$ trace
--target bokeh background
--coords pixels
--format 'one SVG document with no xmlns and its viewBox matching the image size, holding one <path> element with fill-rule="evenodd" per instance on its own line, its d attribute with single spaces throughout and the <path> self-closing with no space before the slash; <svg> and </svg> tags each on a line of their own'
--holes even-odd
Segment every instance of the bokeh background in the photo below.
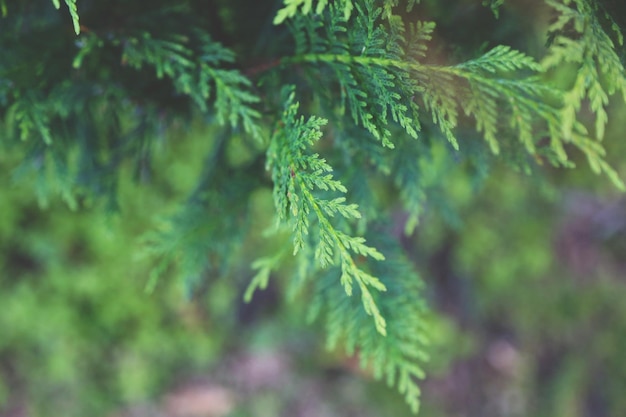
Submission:
<svg viewBox="0 0 626 417">
<path fill-rule="evenodd" d="M 200 119 L 192 127 L 171 126 L 162 136 L 150 180 L 135 181 L 131 167 L 120 176 L 118 210 L 111 210 L 101 198 L 86 199 L 72 210 L 61 198 L 37 199 L 37 183 L 29 177 L 13 175 L 23 155 L 16 149 L 0 152 L 0 307 L 0 417 L 61 416 L 205 416 L 401 416 L 410 414 L 399 395 L 358 368 L 356 359 L 324 349 L 323 330 L 305 320 L 303 306 L 284 301 L 284 277 L 278 276 L 247 305 L 242 300 L 258 245 L 267 244 L 262 232 L 273 223 L 271 190 L 260 188 L 249 199 L 255 225 L 236 255 L 240 265 L 218 279 L 209 275 L 192 288 L 170 268 L 161 275 L 153 291 L 145 291 L 156 263 L 147 249 L 150 233 L 177 210 L 191 192 L 215 135 Z M 469 175 L 473 165 L 442 153 L 430 170 L 446 174 L 439 189 L 449 211 L 441 211 L 438 204 L 428 205 L 414 235 L 397 234 L 426 284 L 426 295 L 431 307 L 431 345 L 420 415 L 433 417 L 618 417 L 626 413 L 626 198 L 606 178 L 593 175 L 583 159 L 574 170 L 544 168 L 530 176 L 496 163 L 486 175 Z M 488 31 L 495 42 L 504 42 L 540 55 L 544 23 L 526 10 L 524 1 L 512 1 L 497 20 L 476 1 L 440 1 L 429 8 L 439 23 L 439 42 L 477 44 Z M 605 140 L 610 162 L 625 179 L 626 105 L 615 99 Z M 228 156 L 233 167 L 245 160 L 244 144 L 231 140 Z M 457 19 L 468 20 L 468 13 L 476 13 L 476 30 L 469 34 L 456 31 Z M 398 207 L 392 219 L 402 231 L 403 213 Z"/>
</svg>

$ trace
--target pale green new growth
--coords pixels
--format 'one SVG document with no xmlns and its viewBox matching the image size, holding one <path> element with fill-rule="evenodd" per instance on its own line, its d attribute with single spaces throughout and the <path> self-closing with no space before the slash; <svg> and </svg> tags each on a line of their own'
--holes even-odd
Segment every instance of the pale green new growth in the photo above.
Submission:
<svg viewBox="0 0 626 417">
<path fill-rule="evenodd" d="M 610 95 L 620 91 L 626 101 L 626 73 L 624 67 L 616 53 L 614 43 L 602 27 L 596 16 L 597 6 L 594 2 L 584 0 L 564 1 L 548 0 L 547 3 L 559 12 L 559 18 L 549 27 L 554 36 L 549 55 L 543 61 L 544 68 L 550 69 L 564 62 L 570 62 L 580 66 L 572 88 L 565 95 L 565 105 L 563 109 L 563 134 L 567 135 L 571 133 L 578 112 L 584 99 L 588 99 L 590 107 L 596 116 L 595 134 L 598 139 L 603 138 L 608 116 L 606 111 Z M 562 33 L 566 29 L 572 29 L 579 35 L 575 39 Z M 613 25 L 619 44 L 623 44 L 622 34 L 617 26 Z"/>
<path fill-rule="evenodd" d="M 76 0 L 64 0 L 69 10 L 70 16 L 71 16 L 74 29 L 75 33 L 78 35 L 80 32 L 79 16 L 77 10 Z M 58 9 L 60 8 L 60 0 L 52 0 L 55 8 Z"/>
<path fill-rule="evenodd" d="M 623 188 L 623 184 L 616 174 L 603 160 L 604 151 L 602 147 L 591 140 L 581 140 L 581 135 L 587 135 L 586 131 L 576 120 L 584 100 L 588 100 L 590 108 L 595 116 L 594 134 L 597 140 L 602 140 L 608 120 L 607 110 L 610 96 L 619 92 L 626 101 L 626 71 L 615 50 L 615 45 L 598 20 L 598 4 L 592 0 L 546 0 L 548 4 L 558 12 L 558 18 L 551 24 L 549 29 L 553 37 L 549 52 L 542 62 L 543 67 L 547 69 L 554 68 L 564 63 L 571 63 L 579 66 L 571 89 L 565 92 L 563 99 L 563 107 L 560 112 L 561 126 L 561 134 L 567 138 L 571 138 L 575 145 L 585 153 L 595 173 L 605 172 L 618 187 Z M 619 44 L 623 46 L 623 35 L 617 26 L 613 21 L 612 28 Z M 572 37 L 571 30 L 577 35 Z"/>
<path fill-rule="evenodd" d="M 284 7 L 278 11 L 274 19 L 274 24 L 282 24 L 286 19 L 294 17 L 298 12 L 299 8 L 302 15 L 306 15 L 310 13 L 313 8 L 313 0 L 284 0 Z M 358 6 L 358 2 L 351 0 L 339 0 L 339 4 L 342 11 L 344 19 L 347 20 L 351 15 L 354 8 Z M 392 9 L 398 5 L 401 0 L 384 0 L 383 6 L 386 18 L 393 15 Z M 315 11 L 316 15 L 322 13 L 328 4 L 328 0 L 317 0 Z M 419 3 L 421 0 L 406 0 L 406 10 L 410 11 L 414 5 Z"/>
<path fill-rule="evenodd" d="M 280 9 L 274 19 L 274 24 L 279 24 L 288 18 L 294 17 L 298 12 L 298 8 L 303 15 L 309 14 L 313 7 L 313 0 L 284 0 L 284 7 Z M 353 8 L 352 0 L 341 0 L 343 14 L 345 19 L 349 18 Z M 328 4 L 328 0 L 317 0 L 317 4 L 315 9 L 315 13 L 318 14 L 322 13 L 325 8 Z"/>
</svg>

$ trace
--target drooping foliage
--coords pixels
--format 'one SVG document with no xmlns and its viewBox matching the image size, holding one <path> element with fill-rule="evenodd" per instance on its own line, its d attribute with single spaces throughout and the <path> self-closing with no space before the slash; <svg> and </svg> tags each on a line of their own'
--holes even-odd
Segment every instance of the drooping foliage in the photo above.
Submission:
<svg viewBox="0 0 626 417">
<path fill-rule="evenodd" d="M 237 261 L 237 249 L 250 233 L 250 197 L 258 189 L 272 189 L 278 232 L 287 231 L 283 249 L 271 254 L 260 253 L 253 267 L 257 272 L 244 296 L 249 301 L 257 288 L 265 288 L 274 270 L 289 269 L 291 293 L 307 293 L 312 317 L 324 317 L 330 347 L 340 344 L 359 356 L 363 366 L 398 389 L 415 412 L 418 407 L 421 364 L 426 355 L 425 299 L 421 282 L 388 226 L 393 207 L 380 203 L 380 194 L 393 193 L 407 216 L 400 226 L 411 234 L 424 207 L 446 207 L 436 196 L 440 180 L 433 172 L 440 151 L 472 162 L 484 177 L 493 159 L 530 172 L 547 163 L 559 167 L 572 167 L 576 152 L 584 155 L 595 172 L 604 173 L 621 189 L 623 183 L 608 162 L 601 142 L 609 119 L 608 102 L 619 92 L 626 101 L 626 76 L 619 52 L 624 44 L 619 26 L 595 0 L 544 0 L 555 15 L 548 29 L 545 56 L 537 58 L 502 43 L 464 54 L 475 58 L 463 61 L 440 57 L 435 22 L 427 20 L 428 2 L 388 0 L 350 0 L 336 1 L 288 0 L 276 11 L 270 2 L 221 4 L 192 1 L 65 2 L 69 10 L 69 27 L 60 14 L 46 12 L 44 4 L 3 0 L 3 32 L 0 36 L 0 111 L 3 117 L 2 146 L 21 149 L 25 156 L 13 176 L 36 176 L 40 200 L 45 201 L 51 193 L 59 193 L 74 208 L 103 195 L 114 206 L 117 177 L 129 163 L 140 181 L 150 182 L 152 157 L 166 146 L 172 126 L 181 127 L 199 118 L 212 127 L 211 150 L 196 188 L 178 212 L 160 229 L 146 237 L 147 251 L 159 259 L 149 287 L 157 285 L 157 278 L 172 265 L 190 282 L 196 282 L 210 273 L 219 276 Z M 550 74 L 566 66 L 576 67 L 572 84 L 562 88 L 551 81 Z M 248 157 L 241 163 L 228 160 L 226 149 L 236 140 Z M 484 1 L 497 15 L 508 2 Z M 258 10 L 268 16 L 265 22 L 251 18 Z M 582 108 L 588 105 L 592 118 Z"/>
<path fill-rule="evenodd" d="M 606 171 L 616 181 L 615 175 L 607 166 L 603 160 L 604 150 L 591 140 L 591 136 L 599 141 L 603 139 L 608 118 L 607 109 L 610 97 L 619 93 L 626 101 L 626 81 L 624 65 L 617 52 L 615 46 L 624 47 L 623 33 L 613 19 L 594 1 L 548 1 L 547 3 L 558 12 L 558 17 L 550 26 L 550 47 L 549 52 L 542 62 L 543 68 L 550 69 L 566 63 L 573 63 L 578 69 L 573 83 L 564 94 L 560 117 L 562 121 L 562 135 L 571 137 L 574 144 L 583 150 L 594 172 Z M 585 127 L 578 122 L 577 117 L 585 100 L 596 118 L 591 135 Z M 608 32 L 603 28 L 600 19 L 608 20 Z"/>
<path fill-rule="evenodd" d="M 357 265 L 355 256 L 359 255 L 377 260 L 384 260 L 383 255 L 375 249 L 366 245 L 364 238 L 350 235 L 340 230 L 334 225 L 332 218 L 336 215 L 346 220 L 352 220 L 361 218 L 357 204 L 346 204 L 344 197 L 325 199 L 317 195 L 321 191 L 346 193 L 347 188 L 332 176 L 332 167 L 318 155 L 305 152 L 323 135 L 320 128 L 328 122 L 324 119 L 312 117 L 305 122 L 303 116 L 297 117 L 298 104 L 293 102 L 295 93 L 291 92 L 285 100 L 285 110 L 268 147 L 268 162 L 274 185 L 274 200 L 280 221 L 289 218 L 294 236 L 294 256 L 312 239 L 315 261 L 323 268 L 339 263 L 341 271 L 340 281 L 345 290 L 346 295 L 352 296 L 354 283 L 358 286 L 366 313 L 373 316 L 377 330 L 382 334 L 386 334 L 385 321 L 374 301 L 370 287 L 382 292 L 386 289 L 379 279 L 369 274 Z"/>
</svg>

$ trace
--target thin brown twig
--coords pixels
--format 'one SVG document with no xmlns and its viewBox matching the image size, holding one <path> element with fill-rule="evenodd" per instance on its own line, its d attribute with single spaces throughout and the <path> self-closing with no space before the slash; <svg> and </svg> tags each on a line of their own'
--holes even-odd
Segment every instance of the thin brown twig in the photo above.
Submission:
<svg viewBox="0 0 626 417">
<path fill-rule="evenodd" d="M 244 74 L 249 77 L 252 77 L 258 74 L 269 70 L 278 66 L 282 63 L 282 58 L 278 58 L 273 60 L 266 62 L 261 63 L 245 70 Z"/>
</svg>

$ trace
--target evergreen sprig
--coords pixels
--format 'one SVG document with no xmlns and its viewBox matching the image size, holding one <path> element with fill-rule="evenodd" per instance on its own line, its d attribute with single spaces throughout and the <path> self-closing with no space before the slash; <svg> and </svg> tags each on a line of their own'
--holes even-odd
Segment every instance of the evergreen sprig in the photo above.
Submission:
<svg viewBox="0 0 626 417">
<path fill-rule="evenodd" d="M 547 69 L 552 69 L 564 63 L 574 63 L 578 68 L 572 87 L 565 94 L 562 112 L 563 124 L 563 134 L 567 136 L 571 134 L 583 101 L 588 98 L 589 105 L 595 116 L 595 137 L 600 140 L 604 137 L 605 129 L 608 119 L 607 109 L 610 95 L 621 93 L 626 102 L 626 71 L 616 51 L 614 42 L 604 29 L 598 18 L 599 6 L 594 0 L 547 0 L 547 4 L 558 12 L 558 18 L 550 25 L 551 41 L 549 53 L 541 63 Z M 618 26 L 613 21 L 611 27 L 619 45 L 624 46 L 623 36 Z"/>
<path fill-rule="evenodd" d="M 472 117 L 475 121 L 477 131 L 482 132 L 493 153 L 497 154 L 500 150 L 497 135 L 506 129 L 502 119 L 503 109 L 508 109 L 509 113 L 504 113 L 509 120 L 508 127 L 515 130 L 520 140 L 530 154 L 535 154 L 536 126 L 540 122 L 550 132 L 555 134 L 550 137 L 556 149 L 560 151 L 560 137 L 556 134 L 559 121 L 557 114 L 558 108 L 550 104 L 558 97 L 558 92 L 546 86 L 539 79 L 527 76 L 523 73 L 516 78 L 511 77 L 518 71 L 539 72 L 541 67 L 533 59 L 518 51 L 513 50 L 507 46 L 498 46 L 477 59 L 463 63 L 451 68 L 436 68 L 435 71 L 453 75 L 458 79 L 464 80 L 467 84 L 457 89 L 457 102 L 463 109 L 465 114 Z M 567 158 L 563 156 L 560 162 L 565 163 Z"/>
<path fill-rule="evenodd" d="M 287 19 L 295 16 L 299 12 L 303 15 L 309 14 L 313 9 L 313 0 L 284 0 L 284 7 L 279 10 L 274 19 L 274 24 L 279 24 L 283 22 Z M 343 13 L 343 17 L 347 20 L 357 5 L 357 1 L 349 0 L 339 0 L 338 5 Z M 393 16 L 392 9 L 398 5 L 401 0 L 384 0 L 383 5 L 383 9 L 387 17 Z M 315 10 L 315 14 L 321 14 L 329 4 L 329 0 L 317 0 Z M 406 10 L 409 11 L 421 0 L 405 0 L 406 4 Z"/>
<path fill-rule="evenodd" d="M 357 11 L 354 24 L 348 29 L 348 21 L 339 11 L 337 7 L 329 6 L 329 11 L 320 19 L 297 17 L 291 25 L 296 43 L 296 55 L 282 60 L 283 65 L 302 63 L 312 65 L 323 64 L 329 68 L 341 92 L 339 113 L 343 114 L 347 109 L 354 123 L 363 127 L 385 146 L 392 147 L 391 133 L 388 127 L 390 120 L 401 125 L 407 134 L 416 139 L 420 128 L 417 104 L 411 98 L 417 87 L 402 61 L 406 58 L 403 45 L 404 26 L 401 21 L 394 19 L 393 30 L 389 31 L 379 24 L 382 13 L 382 9 L 376 7 L 372 0 L 354 4 Z M 428 39 L 428 30 L 433 26 L 421 25 L 418 33 L 423 37 L 415 39 L 418 44 Z"/>
<path fill-rule="evenodd" d="M 288 18 L 293 18 L 299 11 L 304 15 L 309 14 L 313 8 L 313 0 L 284 0 L 284 7 L 278 11 L 274 19 L 274 24 L 280 24 Z M 354 6 L 352 0 L 340 0 L 338 3 L 341 8 L 344 18 L 348 20 Z M 315 14 L 321 14 L 328 4 L 328 0 L 317 0 L 315 10 Z"/>
<path fill-rule="evenodd" d="M 245 131 L 257 139 L 262 139 L 259 124 L 260 113 L 252 106 L 259 102 L 259 98 L 251 92 L 251 81 L 236 70 L 223 68 L 224 65 L 233 64 L 235 57 L 234 53 L 209 37 L 206 33 L 195 31 L 196 41 L 200 45 L 195 52 L 188 45 L 190 40 L 187 36 L 173 35 L 171 39 L 156 39 L 148 32 L 143 32 L 137 35 L 129 36 L 119 40 L 123 47 L 122 61 L 134 68 L 141 69 L 145 64 L 154 67 L 158 78 L 167 77 L 171 79 L 177 91 L 192 98 L 200 110 L 204 112 L 207 110 L 207 101 L 211 98 L 213 84 L 215 89 L 215 97 L 214 106 L 219 124 L 229 123 L 234 129 L 241 122 Z"/>
<path fill-rule="evenodd" d="M 395 386 L 402 393 L 413 412 L 417 412 L 419 405 L 420 390 L 418 382 L 425 376 L 420 364 L 429 359 L 424 349 L 428 343 L 426 314 L 427 310 L 422 293 L 423 285 L 413 266 L 404 254 L 402 248 L 388 237 L 388 233 L 379 233 L 377 241 L 385 249 L 385 262 L 371 264 L 372 270 L 381 279 L 388 291 L 377 300 L 387 320 L 387 331 L 385 337 L 381 337 L 358 304 L 337 289 L 333 282 L 334 271 L 330 270 L 316 281 L 313 299 L 309 311 L 309 318 L 313 320 L 320 316 L 325 318 L 325 325 L 328 336 L 327 345 L 330 350 L 341 346 L 345 347 L 348 354 L 358 356 L 362 369 L 370 369 L 375 379 L 384 379 L 389 386 Z"/>
<path fill-rule="evenodd" d="M 452 67 L 429 65 L 421 62 L 435 26 L 429 22 L 419 22 L 411 28 L 409 40 L 405 39 L 405 27 L 400 19 L 390 19 L 388 28 L 380 24 L 382 9 L 376 7 L 374 1 L 364 1 L 362 5 L 356 4 L 357 15 L 350 31 L 346 29 L 346 20 L 331 6 L 325 20 L 321 22 L 314 19 L 296 19 L 293 25 L 296 44 L 296 56 L 282 60 L 284 64 L 301 63 L 323 64 L 330 67 L 341 90 L 341 112 L 346 104 L 354 121 L 365 128 L 386 146 L 393 147 L 388 123 L 397 122 L 411 136 L 416 138 L 420 127 L 420 114 L 416 98 L 420 97 L 426 110 L 431 113 L 432 119 L 455 149 L 459 148 L 455 130 L 459 122 L 459 108 L 464 109 L 465 113 L 475 118 L 477 129 L 482 131 L 493 152 L 500 150 L 495 135 L 502 130 L 498 117 L 510 116 L 528 150 L 533 153 L 534 147 L 531 140 L 532 125 L 538 119 L 543 119 L 553 125 L 559 122 L 553 117 L 556 109 L 543 104 L 549 89 L 536 79 L 526 76 L 524 72 L 539 71 L 541 67 L 531 58 L 506 46 L 497 47 L 480 58 Z M 503 103 L 508 104 L 512 114 L 504 114 L 495 110 Z M 518 79 L 511 78 L 519 71 Z"/>
<path fill-rule="evenodd" d="M 72 21 L 74 30 L 77 35 L 80 33 L 79 15 L 78 14 L 76 0 L 64 0 L 68 8 Z M 60 7 L 60 0 L 52 0 L 54 7 L 58 10 Z"/>
<path fill-rule="evenodd" d="M 357 256 L 369 257 L 379 261 L 384 259 L 383 255 L 374 248 L 366 245 L 364 238 L 351 235 L 339 229 L 333 219 L 337 216 L 346 220 L 355 220 L 361 217 L 356 204 L 346 204 L 346 197 L 322 198 L 320 192 L 336 192 L 343 193 L 347 191 L 341 182 L 333 178 L 331 166 L 316 153 L 307 152 L 322 136 L 321 127 L 326 124 L 327 120 L 313 116 L 305 121 L 303 116 L 298 117 L 299 104 L 294 101 L 296 92 L 288 88 L 285 93 L 284 108 L 281 118 L 273 135 L 267 153 L 267 159 L 274 186 L 274 201 L 280 220 L 289 223 L 293 232 L 294 248 L 294 256 L 313 239 L 314 255 L 315 259 L 323 269 L 331 265 L 340 265 L 340 282 L 346 294 L 351 297 L 355 282 L 360 292 L 362 302 L 365 312 L 373 317 L 378 332 L 385 335 L 386 322 L 375 302 L 371 289 L 378 291 L 386 291 L 379 279 L 364 270 L 359 264 Z"/>
<path fill-rule="evenodd" d="M 410 28 L 408 38 L 403 21 L 393 16 L 382 21 L 383 9 L 372 0 L 355 2 L 356 13 L 348 21 L 336 7 L 329 6 L 319 20 L 296 16 L 291 25 L 296 45 L 296 55 L 282 60 L 283 65 L 312 64 L 327 66 L 340 90 L 340 115 L 347 106 L 352 120 L 363 127 L 384 145 L 392 148 L 390 123 L 398 123 L 411 137 L 416 137 L 421 127 L 419 101 L 454 149 L 460 148 L 457 130 L 463 121 L 461 113 L 471 118 L 494 154 L 500 153 L 499 136 L 515 132 L 521 144 L 530 155 L 544 154 L 555 165 L 572 166 L 564 146 L 572 142 L 570 101 L 561 91 L 547 84 L 539 77 L 546 67 L 529 56 L 506 45 L 497 46 L 479 57 L 457 65 L 433 65 L 423 61 L 427 42 L 432 36 L 434 23 L 420 22 Z M 608 100 L 600 88 L 601 73 L 589 73 L 596 83 L 592 93 L 592 111 L 597 112 L 602 128 L 607 119 L 603 107 Z M 615 79 L 621 67 L 611 43 L 605 48 L 614 55 L 605 67 Z M 593 163 L 614 180 L 618 177 L 606 163 Z M 597 159 L 602 154 L 591 149 L 581 148 L 588 158 Z M 538 150 L 538 143 L 548 137 L 549 147 Z M 609 90 L 623 89 L 619 79 Z M 574 141 L 577 147 L 588 142 Z"/>
</svg>

